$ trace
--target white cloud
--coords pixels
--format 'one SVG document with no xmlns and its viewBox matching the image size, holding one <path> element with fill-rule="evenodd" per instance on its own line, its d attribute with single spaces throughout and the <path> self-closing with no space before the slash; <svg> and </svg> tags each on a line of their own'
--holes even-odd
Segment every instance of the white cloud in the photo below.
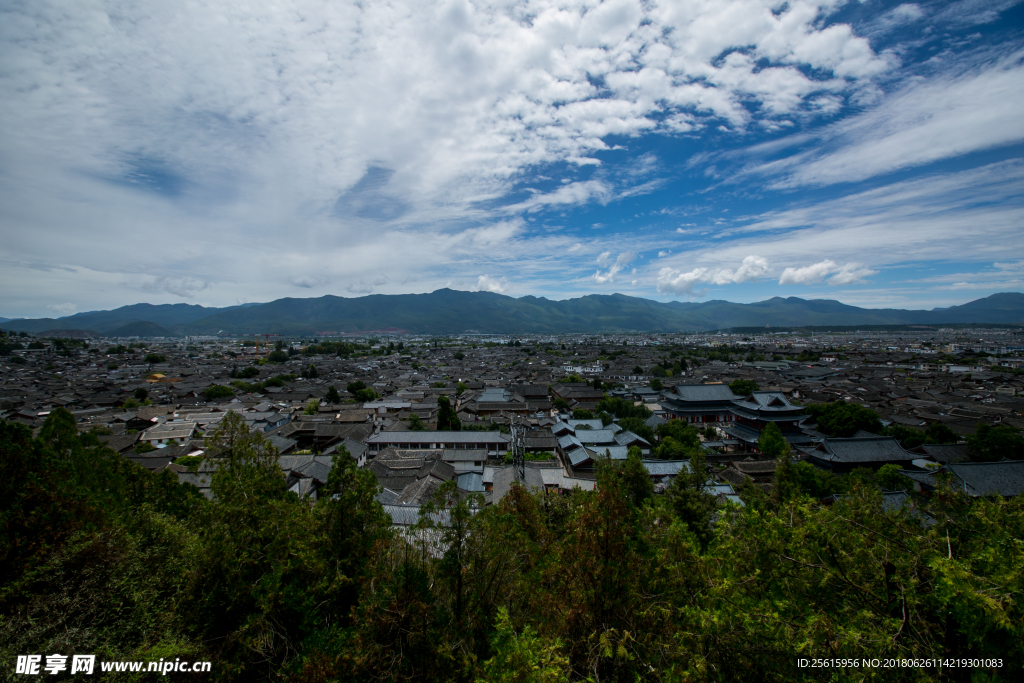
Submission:
<svg viewBox="0 0 1024 683">
<path fill-rule="evenodd" d="M 828 275 L 838 270 L 837 264 L 831 260 L 825 260 L 815 264 L 798 268 L 794 267 L 788 267 L 783 271 L 778 284 L 810 284 L 819 282 Z"/>
<path fill-rule="evenodd" d="M 603 204 L 607 203 L 611 198 L 611 188 L 606 182 L 595 180 L 576 182 L 564 185 L 552 192 L 535 194 L 525 201 L 505 207 L 507 213 L 534 212 L 550 206 L 568 206 L 584 204 L 594 199 Z"/>
<path fill-rule="evenodd" d="M 487 275 L 481 275 L 478 279 L 476 290 L 502 294 L 508 290 L 510 284 L 506 277 L 497 278 L 493 278 Z"/>
<path fill-rule="evenodd" d="M 930 175 L 815 202 L 796 203 L 789 208 L 746 218 L 746 225 L 732 227 L 720 234 L 729 237 L 710 249 L 685 251 L 672 257 L 677 269 L 695 261 L 726 266 L 753 252 L 761 255 L 773 263 L 806 263 L 807 255 L 827 256 L 837 263 L 870 263 L 872 268 L 912 263 L 951 261 L 984 262 L 1024 259 L 1024 242 L 1019 237 L 1024 218 L 1024 161 L 1013 160 L 957 172 Z"/>
<path fill-rule="evenodd" d="M 292 284 L 298 287 L 310 289 L 321 284 L 323 280 L 307 275 L 296 277 L 291 279 Z"/>
<path fill-rule="evenodd" d="M 656 283 L 658 294 L 687 295 L 693 295 L 695 286 L 699 283 L 709 283 L 720 285 L 745 282 L 763 277 L 770 271 L 770 265 L 766 258 L 755 255 L 748 255 L 743 260 L 740 266 L 735 269 L 701 267 L 685 272 L 669 267 L 664 267 L 659 270 Z"/>
<path fill-rule="evenodd" d="M 350 284 L 345 287 L 346 291 L 353 294 L 369 294 L 373 292 L 374 288 L 372 284 L 368 283 L 364 280 L 360 280 L 359 282 Z"/>
<path fill-rule="evenodd" d="M 622 271 L 624 267 L 634 260 L 637 255 L 633 252 L 624 252 L 619 254 L 614 263 L 603 273 L 599 270 L 591 276 L 596 284 L 601 284 L 614 283 L 618 273 Z M 597 263 L 602 266 L 609 265 L 611 252 L 606 251 L 598 256 Z"/>
<path fill-rule="evenodd" d="M 838 273 L 829 279 L 828 284 L 834 286 L 853 284 L 861 282 L 866 278 L 876 274 L 879 272 L 866 267 L 862 264 L 854 263 L 848 263 L 839 269 Z"/>
<path fill-rule="evenodd" d="M 150 291 L 162 291 L 173 295 L 180 298 L 190 298 L 200 291 L 206 290 L 211 286 L 210 282 L 191 277 L 163 277 L 157 278 L 151 282 L 142 283 L 142 289 Z"/>
<path fill-rule="evenodd" d="M 860 282 L 867 277 L 877 274 L 877 271 L 869 269 L 862 264 L 853 262 L 840 266 L 830 258 L 814 264 L 802 267 L 787 267 L 780 276 L 779 284 L 812 284 L 820 282 L 827 276 L 832 275 L 827 282 L 833 286 L 853 284 Z"/>
<path fill-rule="evenodd" d="M 748 0 L 652 5 L 636 0 L 616 0 L 595 6 L 591 0 L 535 0 L 527 4 L 405 0 L 392 3 L 234 2 L 227 0 L 150 7 L 105 0 L 84 0 L 69 7 L 32 3 L 10 7 L 4 19 L 11 39 L 0 44 L 0 58 L 8 68 L 0 85 L 0 116 L 8 133 L 3 144 L 12 164 L 35 157 L 24 169 L 43 178 L 48 170 L 74 168 L 90 176 L 177 202 L 251 202 L 255 216 L 269 209 L 335 208 L 346 217 L 390 221 L 468 214 L 481 201 L 503 196 L 524 169 L 551 162 L 598 164 L 591 152 L 607 149 L 605 136 L 692 130 L 724 119 L 732 127 L 794 111 L 825 92 L 850 91 L 891 64 L 843 24 L 827 25 L 831 2 Z M 606 199 L 607 189 L 583 184 L 568 192 L 557 191 L 520 209 Z"/>
<path fill-rule="evenodd" d="M 741 283 L 746 281 L 760 278 L 767 274 L 770 269 L 768 261 L 764 258 L 755 255 L 751 255 L 744 258 L 741 265 L 734 270 L 726 269 L 721 269 L 714 272 L 710 281 L 717 285 L 722 285 L 732 283 Z"/>
<path fill-rule="evenodd" d="M 699 282 L 706 281 L 707 268 L 696 268 L 686 273 L 667 267 L 663 267 L 659 271 L 656 283 L 658 294 L 687 295 L 693 294 L 694 288 Z"/>
<path fill-rule="evenodd" d="M 794 136 L 792 144 L 802 144 L 811 139 L 818 143 L 812 151 L 802 151 L 784 158 L 756 165 L 739 175 L 738 179 L 753 173 L 779 177 L 773 185 L 780 189 L 858 181 L 902 169 L 1024 140 L 1024 117 L 1019 115 L 1024 103 L 1024 50 L 991 63 L 987 62 L 970 70 L 941 74 L 934 79 L 909 81 L 909 85 L 867 112 L 832 125 L 813 137 L 803 133 Z M 750 150 L 755 153 L 776 151 L 786 141 L 778 141 Z"/>
<path fill-rule="evenodd" d="M 60 304 L 52 304 L 47 306 L 48 309 L 58 314 L 58 316 L 66 316 L 71 315 L 77 311 L 77 305 L 70 303 L 62 303 Z"/>
</svg>

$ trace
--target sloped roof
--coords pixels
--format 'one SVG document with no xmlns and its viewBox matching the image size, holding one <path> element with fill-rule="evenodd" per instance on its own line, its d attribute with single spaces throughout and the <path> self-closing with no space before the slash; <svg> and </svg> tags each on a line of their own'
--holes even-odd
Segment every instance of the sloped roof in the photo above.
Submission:
<svg viewBox="0 0 1024 683">
<path fill-rule="evenodd" d="M 592 429 L 590 430 L 578 430 L 576 434 L 576 438 L 585 445 L 597 444 L 598 445 L 611 445 L 616 444 L 616 432 L 610 429 Z"/>
<path fill-rule="evenodd" d="M 366 439 L 366 443 L 414 443 L 419 444 L 442 443 L 508 443 L 512 438 L 498 431 L 479 432 L 475 431 L 394 431 L 392 432 L 383 432 L 371 436 Z"/>
<path fill-rule="evenodd" d="M 641 437 L 628 430 L 625 430 L 615 434 L 614 439 L 617 444 L 623 446 L 627 446 L 630 444 L 638 442 L 645 445 L 650 446 L 650 443 Z"/>
<path fill-rule="evenodd" d="M 507 466 L 500 469 L 496 469 L 493 476 L 492 501 L 496 505 L 507 493 L 515 481 L 513 466 Z M 544 486 L 544 482 L 542 476 L 538 470 L 528 467 L 524 469 L 525 480 L 524 484 L 528 490 L 543 490 Z"/>
<path fill-rule="evenodd" d="M 433 477 L 425 476 L 407 485 L 395 501 L 395 504 L 404 505 L 421 505 L 429 501 L 442 481 Z"/>
<path fill-rule="evenodd" d="M 919 449 L 936 460 L 943 463 L 957 463 L 964 462 L 969 460 L 969 447 L 965 444 L 922 444 Z"/>
<path fill-rule="evenodd" d="M 651 476 L 674 476 L 684 471 L 689 472 L 689 461 L 685 460 L 659 460 L 643 459 L 643 464 Z"/>
<path fill-rule="evenodd" d="M 481 474 L 474 472 L 467 472 L 458 476 L 458 488 L 470 492 L 485 492 Z"/>
<path fill-rule="evenodd" d="M 962 482 L 962 486 L 969 495 L 975 496 L 990 495 L 1015 496 L 1024 493 L 1024 461 L 1005 460 L 1000 462 L 980 463 L 951 463 L 944 468 L 952 473 Z"/>
<path fill-rule="evenodd" d="M 675 388 L 675 395 L 669 395 L 676 400 L 699 402 L 716 401 L 732 401 L 738 398 L 726 384 L 700 384 L 698 385 L 677 385 Z"/>
<path fill-rule="evenodd" d="M 578 429 L 582 425 L 588 427 L 592 430 L 604 430 L 605 427 L 600 419 L 568 419 L 565 423 L 574 430 Z"/>
<path fill-rule="evenodd" d="M 814 452 L 814 457 L 830 462 L 847 463 L 895 462 L 908 462 L 915 459 L 915 455 L 905 451 L 893 437 L 874 437 L 870 438 L 826 438 Z"/>
</svg>

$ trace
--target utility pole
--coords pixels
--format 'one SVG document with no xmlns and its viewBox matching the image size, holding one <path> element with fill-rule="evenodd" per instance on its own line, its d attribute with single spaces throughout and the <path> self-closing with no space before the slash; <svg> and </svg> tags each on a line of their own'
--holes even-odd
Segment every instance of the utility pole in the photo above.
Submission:
<svg viewBox="0 0 1024 683">
<path fill-rule="evenodd" d="M 510 424 L 510 429 L 512 437 L 511 450 L 513 458 L 512 466 L 515 480 L 525 485 L 525 438 L 526 428 L 524 424 L 515 422 L 515 417 Z"/>
</svg>

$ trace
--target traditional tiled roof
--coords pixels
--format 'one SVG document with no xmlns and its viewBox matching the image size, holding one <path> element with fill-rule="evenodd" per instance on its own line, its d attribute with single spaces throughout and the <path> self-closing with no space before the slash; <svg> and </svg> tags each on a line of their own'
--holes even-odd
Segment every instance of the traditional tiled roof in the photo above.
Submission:
<svg viewBox="0 0 1024 683">
<path fill-rule="evenodd" d="M 659 460 L 643 459 L 643 464 L 651 476 L 675 476 L 682 472 L 690 472 L 689 463 L 687 460 Z"/>
<path fill-rule="evenodd" d="M 958 463 L 968 461 L 970 457 L 969 452 L 969 447 L 965 444 L 924 444 L 913 450 L 919 450 L 930 456 L 938 462 L 947 463 Z"/>
<path fill-rule="evenodd" d="M 904 450 L 893 437 L 873 437 L 871 438 L 827 438 L 817 447 L 812 456 L 816 459 L 827 462 L 848 464 L 889 462 L 896 463 L 913 461 L 917 456 Z"/>
<path fill-rule="evenodd" d="M 974 496 L 992 495 L 1015 496 L 1024 493 L 1024 461 L 1005 460 L 1000 462 L 976 463 L 950 463 L 944 469 L 952 473 L 960 483 L 959 486 L 968 494 Z"/>
<path fill-rule="evenodd" d="M 727 401 L 732 401 L 738 398 L 731 390 L 728 385 L 722 384 L 701 384 L 699 385 L 677 385 L 675 388 L 675 395 L 668 395 L 672 399 L 690 402 Z"/>
<path fill-rule="evenodd" d="M 395 431 L 393 432 L 382 432 L 366 438 L 366 444 L 380 444 L 405 443 L 422 445 L 427 444 L 471 444 L 476 443 L 507 444 L 512 438 L 497 431 L 484 432 L 472 431 Z"/>
</svg>

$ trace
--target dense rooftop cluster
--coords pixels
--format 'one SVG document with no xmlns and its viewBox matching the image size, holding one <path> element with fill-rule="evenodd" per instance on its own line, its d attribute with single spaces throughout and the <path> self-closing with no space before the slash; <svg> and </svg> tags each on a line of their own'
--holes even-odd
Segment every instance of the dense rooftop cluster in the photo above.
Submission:
<svg viewBox="0 0 1024 683">
<path fill-rule="evenodd" d="M 282 457 L 282 468 L 298 490 L 313 496 L 327 478 L 308 474 L 341 448 L 377 474 L 385 504 L 423 505 L 442 481 L 455 480 L 464 492 L 482 491 L 490 500 L 507 464 L 512 421 L 526 425 L 530 480 L 551 490 L 593 489 L 595 464 L 604 457 L 623 462 L 634 447 L 661 491 L 682 469 L 696 446 L 710 463 L 710 486 L 719 486 L 724 501 L 746 481 L 770 485 L 775 462 L 758 444 L 769 421 L 780 428 L 793 456 L 829 470 L 848 471 L 852 466 L 835 463 L 835 438 L 885 436 L 887 446 L 905 455 L 871 460 L 876 469 L 888 463 L 910 471 L 930 471 L 953 460 L 970 460 L 967 443 L 979 427 L 1024 428 L 1022 333 L 1014 328 L 987 329 L 925 329 L 914 332 L 803 333 L 766 331 L 762 334 L 494 336 L 333 338 L 241 340 L 226 338 L 39 339 L 14 332 L 3 338 L 4 363 L 0 367 L 0 417 L 38 429 L 49 412 L 61 406 L 75 415 L 80 431 L 91 431 L 124 456 L 151 470 L 170 468 L 208 493 L 209 485 L 195 473 L 208 437 L 228 412 L 239 413 L 249 428 L 264 434 Z M 845 414 L 828 417 L 812 406 L 831 402 L 870 411 L 878 418 L 873 427 Z M 663 438 L 673 422 L 694 426 L 690 436 Z M 870 448 L 858 440 L 852 448 Z"/>
</svg>

